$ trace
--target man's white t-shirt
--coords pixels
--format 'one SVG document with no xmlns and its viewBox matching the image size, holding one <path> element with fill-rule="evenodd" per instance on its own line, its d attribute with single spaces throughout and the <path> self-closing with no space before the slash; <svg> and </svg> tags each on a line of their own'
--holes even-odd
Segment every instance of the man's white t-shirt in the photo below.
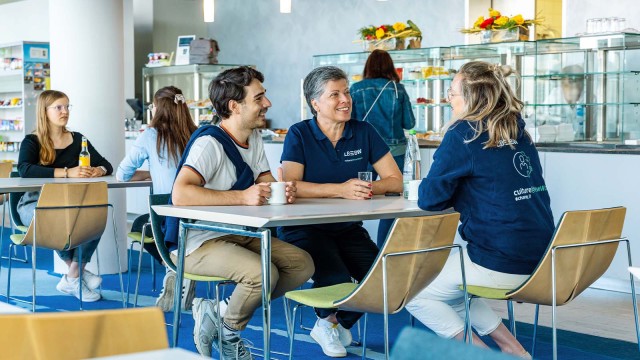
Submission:
<svg viewBox="0 0 640 360">
<path fill-rule="evenodd" d="M 230 190 L 237 180 L 235 167 L 224 151 L 222 144 L 211 136 L 202 136 L 193 143 L 184 165 L 199 174 L 203 180 L 204 188 L 223 191 Z M 250 136 L 246 145 L 240 144 L 232 138 L 243 159 L 250 167 L 254 175 L 254 180 L 263 175 L 270 172 L 269 166 L 264 149 L 264 145 L 259 132 L 255 129 Z M 186 243 L 186 251 L 187 255 L 199 248 L 205 241 L 226 235 L 225 233 L 200 230 L 189 230 Z"/>
</svg>

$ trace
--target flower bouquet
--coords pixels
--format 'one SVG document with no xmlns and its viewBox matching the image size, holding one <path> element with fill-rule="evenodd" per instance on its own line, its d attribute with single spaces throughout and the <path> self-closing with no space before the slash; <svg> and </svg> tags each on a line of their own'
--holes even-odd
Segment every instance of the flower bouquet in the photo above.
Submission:
<svg viewBox="0 0 640 360">
<path fill-rule="evenodd" d="M 471 28 L 462 29 L 461 32 L 467 34 L 481 34 L 483 43 L 491 42 L 512 41 L 525 41 L 529 40 L 529 26 L 542 24 L 542 19 L 537 18 L 531 19 L 526 19 L 520 14 L 510 17 L 502 15 L 498 10 L 489 8 L 489 17 L 485 18 L 481 16 L 477 19 Z"/>
<path fill-rule="evenodd" d="M 372 25 L 359 29 L 360 39 L 363 43 L 365 51 L 372 51 L 376 49 L 389 50 L 395 49 L 400 50 L 405 49 L 405 39 L 412 38 L 409 43 L 409 48 L 420 48 L 422 36 L 420 29 L 411 20 L 407 20 L 407 23 L 397 22 L 392 25 L 388 24 L 384 24 L 377 27 Z"/>
</svg>

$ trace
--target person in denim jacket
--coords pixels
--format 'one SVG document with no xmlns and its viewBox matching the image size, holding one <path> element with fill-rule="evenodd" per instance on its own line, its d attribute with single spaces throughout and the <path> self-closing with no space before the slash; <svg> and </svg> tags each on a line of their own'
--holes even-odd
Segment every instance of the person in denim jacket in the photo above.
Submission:
<svg viewBox="0 0 640 360">
<path fill-rule="evenodd" d="M 409 97 L 403 85 L 399 83 L 400 79 L 397 73 L 391 56 L 385 50 L 374 50 L 368 58 L 363 71 L 363 80 L 352 85 L 350 91 L 353 103 L 352 114 L 353 119 L 369 122 L 378 132 L 389 147 L 390 151 L 400 170 L 403 170 L 407 141 L 403 131 L 414 127 L 416 122 Z M 383 243 L 393 222 L 393 219 L 380 220 L 377 242 L 379 247 Z M 376 171 L 370 169 L 373 173 L 373 180 L 377 178 Z"/>
</svg>

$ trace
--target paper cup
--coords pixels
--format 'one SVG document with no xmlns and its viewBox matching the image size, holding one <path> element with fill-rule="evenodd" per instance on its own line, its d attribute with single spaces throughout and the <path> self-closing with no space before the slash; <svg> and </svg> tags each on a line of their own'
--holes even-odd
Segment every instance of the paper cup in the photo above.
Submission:
<svg viewBox="0 0 640 360">
<path fill-rule="evenodd" d="M 422 181 L 423 180 L 411 180 L 408 185 L 409 189 L 408 194 L 408 200 L 411 201 L 418 201 L 418 199 L 419 187 Z"/>
</svg>

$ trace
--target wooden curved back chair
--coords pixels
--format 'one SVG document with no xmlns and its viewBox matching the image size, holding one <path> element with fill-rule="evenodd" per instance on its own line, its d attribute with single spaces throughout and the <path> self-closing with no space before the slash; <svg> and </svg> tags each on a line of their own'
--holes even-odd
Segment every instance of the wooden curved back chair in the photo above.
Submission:
<svg viewBox="0 0 640 360">
<path fill-rule="evenodd" d="M 602 209 L 571 211 L 565 212 L 560 221 L 543 257 L 530 277 L 518 288 L 512 290 L 494 289 L 468 285 L 469 294 L 480 297 L 515 301 L 536 304 L 534 327 L 532 355 L 535 355 L 536 332 L 539 309 L 539 305 L 552 305 L 553 359 L 557 357 L 556 307 L 569 303 L 601 277 L 612 263 L 620 242 L 625 242 L 629 266 L 631 266 L 630 248 L 628 239 L 621 237 L 626 211 L 625 207 L 615 207 Z M 640 343 L 640 334 L 637 315 L 637 307 L 633 277 L 629 274 L 631 286 L 637 337 Z M 510 322 L 514 322 L 510 310 Z"/>
<path fill-rule="evenodd" d="M 43 185 L 34 213 L 33 218 L 25 234 L 15 234 L 10 237 L 14 245 L 32 245 L 33 294 L 32 309 L 35 313 L 36 287 L 35 277 L 36 263 L 36 248 L 41 247 L 54 250 L 69 250 L 101 237 L 106 227 L 109 207 L 113 207 L 108 202 L 108 190 L 106 182 L 88 182 L 84 183 L 51 183 Z M 117 269 L 121 269 L 117 240 L 117 232 L 115 220 L 113 218 L 113 235 L 116 248 L 116 255 Z M 119 271 L 123 307 L 125 307 L 124 288 L 121 274 Z M 82 309 L 82 291 L 80 291 L 80 309 Z M 79 264 L 80 276 L 82 276 L 82 264 Z M 7 288 L 8 298 L 10 286 L 8 281 Z M 9 278 L 12 270 L 9 267 Z"/>
<path fill-rule="evenodd" d="M 167 337 L 163 313 L 159 308 L 147 307 L 149 308 L 72 312 L 61 312 L 15 315 L 5 315 L 0 318 L 0 345 L 3 359 L 32 359 L 36 360 L 53 359 L 82 359 L 164 349 L 168 347 Z M 68 339 L 73 339 L 72 344 Z"/>
<path fill-rule="evenodd" d="M 106 228 L 108 208 L 108 194 L 106 182 L 94 182 L 88 183 L 45 184 L 42 188 L 33 219 L 21 243 L 23 245 L 34 245 L 55 250 L 68 250 L 100 237 Z M 44 229 L 44 231 L 39 231 L 36 237 L 36 229 Z"/>
<path fill-rule="evenodd" d="M 459 245 L 452 245 L 460 216 L 458 212 L 449 214 L 408 218 L 401 218 L 396 220 L 388 238 L 368 273 L 359 284 L 347 283 L 318 288 L 290 291 L 285 294 L 285 306 L 289 314 L 289 300 L 308 306 L 320 308 L 338 308 L 344 310 L 384 314 L 385 355 L 389 357 L 388 330 L 388 315 L 401 311 L 407 303 L 432 282 L 442 269 L 452 248 L 461 249 Z M 289 319 L 288 325 L 290 340 L 290 360 L 293 356 L 293 345 L 295 333 L 294 324 L 296 313 L 295 307 Z M 366 323 L 363 341 L 363 358 L 365 357 L 366 341 Z M 461 257 L 462 283 L 465 284 L 463 263 Z"/>
</svg>

